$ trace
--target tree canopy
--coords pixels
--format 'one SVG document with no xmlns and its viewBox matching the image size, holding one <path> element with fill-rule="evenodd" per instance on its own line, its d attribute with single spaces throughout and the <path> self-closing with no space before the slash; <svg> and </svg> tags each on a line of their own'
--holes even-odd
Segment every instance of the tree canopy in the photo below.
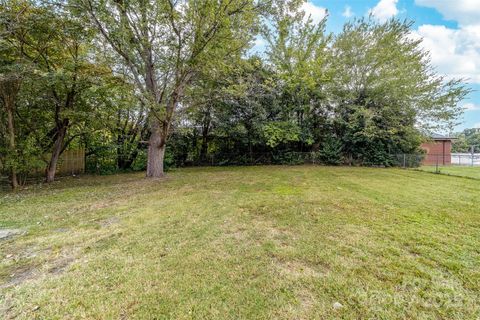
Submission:
<svg viewBox="0 0 480 320">
<path fill-rule="evenodd" d="M 294 152 L 314 152 L 324 164 L 392 165 L 396 154 L 418 152 L 419 145 L 429 131 L 453 128 L 462 111 L 458 104 L 469 92 L 459 79 L 449 80 L 434 71 L 427 51 L 421 48 L 421 41 L 412 36 L 412 22 L 394 19 L 381 23 L 371 18 L 362 18 L 346 23 L 339 34 L 328 34 L 325 29 L 327 18 L 316 23 L 301 10 L 301 0 L 270 1 L 266 0 L 131 0 L 64 0 L 45 3 L 31 0 L 4 0 L 0 5 L 0 108 L 4 111 L 0 115 L 0 167 L 14 187 L 33 174 L 43 171 L 47 182 L 53 182 L 61 153 L 70 148 L 86 149 L 87 170 L 99 173 L 145 169 L 148 177 L 162 177 L 166 167 L 194 164 L 248 164 L 254 156 L 261 161 L 291 162 Z M 266 47 L 262 53 L 255 55 L 249 50 L 257 38 L 265 39 Z"/>
</svg>

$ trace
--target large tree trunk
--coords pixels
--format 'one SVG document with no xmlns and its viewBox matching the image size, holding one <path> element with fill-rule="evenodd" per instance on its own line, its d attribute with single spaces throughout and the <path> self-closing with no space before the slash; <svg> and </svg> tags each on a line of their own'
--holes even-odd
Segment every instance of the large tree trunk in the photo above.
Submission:
<svg viewBox="0 0 480 320">
<path fill-rule="evenodd" d="M 61 124 L 58 128 L 55 141 L 53 147 L 51 158 L 46 170 L 46 176 L 45 181 L 48 183 L 53 182 L 55 178 L 56 171 L 58 160 L 62 151 L 63 151 L 64 143 L 65 138 L 69 122 L 69 119 L 64 119 Z"/>
<path fill-rule="evenodd" d="M 159 110 L 152 110 L 151 134 L 149 140 L 147 167 L 146 177 L 160 178 L 164 176 L 164 160 L 166 144 L 173 115 L 178 103 L 183 95 L 185 87 L 191 77 L 191 73 L 189 73 L 178 78 L 182 80 L 177 81 L 174 89 L 167 101 L 165 112 L 162 116 L 161 120 L 158 118 L 159 114 L 154 114 Z M 148 90 L 159 104 L 163 99 L 158 99 L 158 95 L 156 93 L 156 84 L 153 69 L 149 68 L 147 71 L 146 84 Z M 149 55 L 149 61 L 151 61 L 151 55 Z M 148 65 L 153 66 L 153 64 Z"/>
<path fill-rule="evenodd" d="M 12 153 L 16 153 L 15 133 L 14 122 L 13 107 L 14 106 L 10 105 L 13 101 L 10 99 L 6 99 L 5 103 L 7 112 L 8 123 L 9 143 L 9 147 Z M 11 168 L 10 173 L 11 185 L 14 190 L 18 187 L 18 180 L 15 165 L 12 165 Z"/>
<path fill-rule="evenodd" d="M 166 143 L 166 137 L 164 137 L 157 121 L 153 126 L 149 141 L 148 151 L 147 170 L 146 176 L 148 177 L 159 178 L 164 177 L 164 160 Z"/>
<path fill-rule="evenodd" d="M 168 100 L 165 111 L 165 117 L 162 121 L 155 117 L 155 114 L 151 126 L 151 134 L 149 140 L 147 167 L 147 177 L 159 178 L 165 176 L 164 169 L 164 160 L 166 144 L 174 111 L 180 98 L 183 94 L 184 87 L 188 81 L 189 77 L 185 77 L 183 82 L 178 82 L 173 92 Z"/>
</svg>

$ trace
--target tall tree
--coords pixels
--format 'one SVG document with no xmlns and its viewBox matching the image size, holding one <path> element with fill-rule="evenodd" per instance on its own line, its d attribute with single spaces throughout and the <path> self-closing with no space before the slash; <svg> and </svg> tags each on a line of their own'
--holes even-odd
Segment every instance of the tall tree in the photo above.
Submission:
<svg viewBox="0 0 480 320">
<path fill-rule="evenodd" d="M 421 140 L 421 134 L 425 131 L 454 125 L 461 111 L 458 104 L 469 91 L 462 85 L 460 80 L 448 80 L 435 72 L 430 63 L 429 55 L 421 46 L 421 39 L 414 39 L 411 33 L 411 23 L 393 19 L 384 23 L 379 23 L 372 19 L 362 19 L 346 24 L 342 32 L 336 37 L 331 49 L 332 53 L 331 62 L 335 71 L 329 91 L 329 102 L 334 113 L 332 131 L 342 140 L 347 156 L 367 164 L 388 164 L 393 153 L 415 153 Z"/>
<path fill-rule="evenodd" d="M 85 29 L 78 19 L 72 16 L 70 12 L 62 7 L 54 5 L 43 5 L 25 0 L 11 0 L 5 7 L 4 13 L 10 17 L 9 22 L 10 26 L 7 30 L 9 42 L 19 53 L 18 58 L 28 62 L 41 85 L 36 85 L 37 93 L 43 100 L 36 105 L 44 108 L 42 115 L 50 118 L 50 123 L 45 125 L 50 129 L 44 131 L 45 137 L 42 144 L 50 155 L 45 172 L 45 182 L 51 182 L 55 179 L 55 175 L 60 155 L 72 140 L 68 130 L 75 124 L 76 115 L 81 115 L 87 110 L 82 110 L 82 95 L 92 84 L 103 70 L 91 62 L 90 47 L 91 36 Z M 31 96 L 30 102 L 34 100 Z"/>
<path fill-rule="evenodd" d="M 253 0 L 205 0 L 185 1 L 163 0 L 137 0 L 133 1 L 111 0 L 98 2 L 91 0 L 75 0 L 76 5 L 87 13 L 90 20 L 117 54 L 123 59 L 142 101 L 148 108 L 150 136 L 148 150 L 147 177 L 162 177 L 164 173 L 163 163 L 168 136 L 175 111 L 184 94 L 185 89 L 200 68 L 211 67 L 218 67 L 225 58 L 232 52 L 244 49 L 251 39 L 258 8 Z"/>
<path fill-rule="evenodd" d="M 75 136 L 69 135 L 69 130 L 84 118 L 83 114 L 93 107 L 85 102 L 85 95 L 93 84 L 97 82 L 103 73 L 109 73 L 109 71 L 94 63 L 89 59 L 91 37 L 81 24 L 67 11 L 63 10 L 55 12 L 56 8 L 52 8 L 54 15 L 48 26 L 58 30 L 45 44 L 49 51 L 44 53 L 42 58 L 37 64 L 46 74 L 50 81 L 51 102 L 53 106 L 53 113 L 54 127 L 49 133 L 48 139 L 51 143 L 51 156 L 46 171 L 46 182 L 54 181 L 57 165 L 60 156 Z"/>
<path fill-rule="evenodd" d="M 283 119 L 269 124 L 268 131 L 276 134 L 278 138 L 285 140 L 293 139 L 302 145 L 313 143 L 312 127 L 310 122 L 317 122 L 319 117 L 315 114 L 321 106 L 319 104 L 320 96 L 324 95 L 324 84 L 328 82 L 330 77 L 327 66 L 328 56 L 327 45 L 331 38 L 325 34 L 326 17 L 316 24 L 306 13 L 299 9 L 295 10 L 298 5 L 298 1 L 290 1 L 279 5 L 273 15 L 272 19 L 266 22 L 263 31 L 263 35 L 267 42 L 267 60 L 274 70 L 277 78 L 277 85 L 281 91 L 282 109 Z"/>
</svg>

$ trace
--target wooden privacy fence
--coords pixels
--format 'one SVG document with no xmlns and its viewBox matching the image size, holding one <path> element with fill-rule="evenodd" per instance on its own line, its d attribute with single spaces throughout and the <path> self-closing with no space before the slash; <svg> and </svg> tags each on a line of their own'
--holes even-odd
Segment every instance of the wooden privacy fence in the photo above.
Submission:
<svg viewBox="0 0 480 320">
<path fill-rule="evenodd" d="M 80 174 L 85 172 L 85 149 L 81 148 L 82 149 L 68 150 L 64 151 L 60 157 L 57 163 L 56 174 L 59 176 L 64 176 L 76 174 Z M 19 175 L 20 180 L 23 184 L 27 182 L 38 182 L 44 178 L 46 161 L 49 159 L 49 155 L 45 153 L 44 158 L 44 165 L 30 170 L 29 172 L 20 172 Z M 0 190 L 3 186 L 7 186 L 9 182 L 8 173 L 2 168 L 0 162 Z"/>
<path fill-rule="evenodd" d="M 56 169 L 57 174 L 62 175 L 79 174 L 85 172 L 85 148 L 80 148 L 82 149 L 68 150 L 64 151 L 61 155 L 57 164 L 57 171 Z"/>
<path fill-rule="evenodd" d="M 70 150 L 65 150 L 60 156 L 57 163 L 56 171 L 56 175 L 65 175 L 80 174 L 85 172 L 85 148 Z M 39 167 L 31 171 L 31 172 L 27 175 L 31 177 L 44 176 L 45 172 L 45 166 Z M 46 153 L 44 156 L 45 165 L 47 165 L 51 155 Z"/>
</svg>

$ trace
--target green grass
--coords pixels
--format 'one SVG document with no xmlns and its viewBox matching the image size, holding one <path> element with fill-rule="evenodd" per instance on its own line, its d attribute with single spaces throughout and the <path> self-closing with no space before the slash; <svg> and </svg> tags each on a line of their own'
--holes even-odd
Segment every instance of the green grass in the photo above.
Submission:
<svg viewBox="0 0 480 320">
<path fill-rule="evenodd" d="M 171 172 L 165 180 L 145 180 L 140 173 L 113 176 L 69 178 L 49 186 L 39 186 L 14 194 L 2 194 L 0 200 L 0 226 L 27 230 L 27 234 L 0 242 L 0 319 L 350 319 L 478 319 L 480 315 L 480 233 L 479 204 L 480 184 L 475 180 L 408 170 L 305 166 L 290 167 L 264 166 L 266 167 L 184 169 Z M 342 303 L 343 308 L 333 309 L 334 302 Z"/>
<path fill-rule="evenodd" d="M 448 175 L 452 175 L 462 177 L 467 177 L 476 179 L 480 179 L 480 166 L 440 166 L 438 170 L 439 170 L 439 173 Z M 435 166 L 422 166 L 419 170 L 430 172 L 436 172 L 436 169 L 437 170 Z"/>
</svg>

